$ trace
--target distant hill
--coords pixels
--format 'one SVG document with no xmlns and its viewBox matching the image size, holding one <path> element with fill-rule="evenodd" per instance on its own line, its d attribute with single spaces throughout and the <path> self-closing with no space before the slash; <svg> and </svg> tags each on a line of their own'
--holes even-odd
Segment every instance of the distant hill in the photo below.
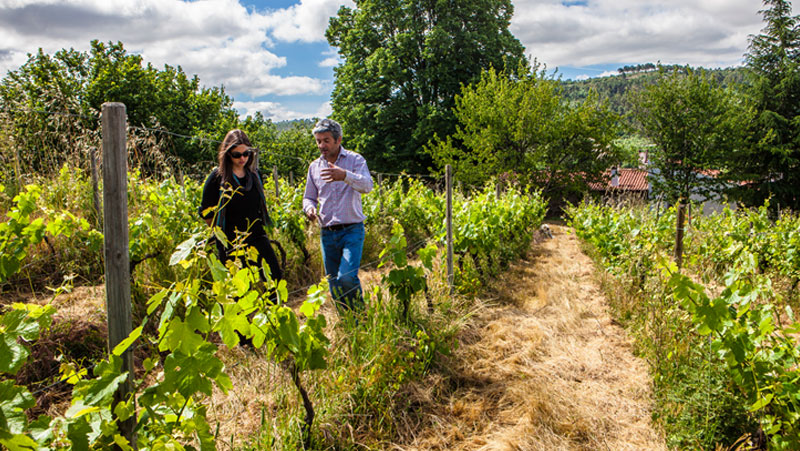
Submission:
<svg viewBox="0 0 800 451">
<path fill-rule="evenodd" d="M 299 126 L 305 128 L 311 129 L 314 125 L 318 119 L 296 119 L 294 120 L 287 120 L 276 122 L 275 123 L 276 128 L 278 132 L 282 132 L 294 128 L 295 126 Z"/>
<path fill-rule="evenodd" d="M 618 70 L 619 75 L 576 81 L 563 81 L 564 91 L 565 96 L 572 101 L 579 102 L 585 100 L 591 90 L 596 90 L 601 100 L 606 100 L 612 110 L 624 116 L 631 112 L 631 107 L 628 97 L 628 93 L 641 89 L 645 86 L 653 83 L 659 78 L 659 72 L 655 65 L 650 63 L 633 66 L 626 66 Z M 705 70 L 724 86 L 744 84 L 746 77 L 746 68 L 740 67 L 738 68 L 712 69 L 691 68 L 696 71 Z M 665 70 L 685 70 L 685 66 L 661 66 Z"/>
</svg>

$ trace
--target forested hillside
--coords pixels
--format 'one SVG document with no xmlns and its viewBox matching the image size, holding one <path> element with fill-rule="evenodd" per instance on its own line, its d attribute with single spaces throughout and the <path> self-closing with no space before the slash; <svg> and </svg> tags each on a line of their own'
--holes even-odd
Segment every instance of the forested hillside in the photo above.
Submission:
<svg viewBox="0 0 800 451">
<path fill-rule="evenodd" d="M 648 85 L 655 84 L 661 76 L 659 69 L 653 64 L 644 64 L 632 67 L 627 66 L 618 69 L 619 75 L 591 78 L 584 80 L 563 80 L 564 94 L 566 98 L 573 102 L 579 102 L 585 100 L 591 91 L 596 91 L 601 101 L 607 101 L 610 109 L 625 118 L 629 117 L 632 113 L 632 107 L 629 97 L 629 93 L 639 90 Z M 706 71 L 711 78 L 726 88 L 740 89 L 746 81 L 746 68 L 742 67 L 735 68 L 713 69 L 694 68 L 695 71 Z M 666 71 L 685 70 L 686 67 L 670 65 L 672 66 L 657 66 Z"/>
</svg>

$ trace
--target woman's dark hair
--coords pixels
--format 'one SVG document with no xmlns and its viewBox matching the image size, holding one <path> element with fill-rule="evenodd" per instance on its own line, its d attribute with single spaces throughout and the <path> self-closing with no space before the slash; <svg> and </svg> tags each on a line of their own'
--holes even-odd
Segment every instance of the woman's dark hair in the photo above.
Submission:
<svg viewBox="0 0 800 451">
<path fill-rule="evenodd" d="M 249 149 L 252 145 L 245 132 L 239 129 L 233 129 L 227 133 L 220 146 L 218 152 L 218 173 L 223 183 L 226 182 L 232 183 L 232 160 L 229 152 L 240 145 L 246 145 Z M 245 165 L 245 169 L 251 172 L 255 170 L 255 161 L 254 154 L 251 154 L 248 161 Z"/>
</svg>

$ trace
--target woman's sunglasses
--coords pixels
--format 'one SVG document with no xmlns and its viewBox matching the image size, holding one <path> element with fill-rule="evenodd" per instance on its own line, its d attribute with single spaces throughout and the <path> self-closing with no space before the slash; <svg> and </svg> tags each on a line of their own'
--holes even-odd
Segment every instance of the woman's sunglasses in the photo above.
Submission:
<svg viewBox="0 0 800 451">
<path fill-rule="evenodd" d="M 237 159 L 243 156 L 250 158 L 249 157 L 254 153 L 250 150 L 246 150 L 246 151 L 240 153 L 235 151 L 230 152 L 230 154 L 232 158 Z"/>
</svg>

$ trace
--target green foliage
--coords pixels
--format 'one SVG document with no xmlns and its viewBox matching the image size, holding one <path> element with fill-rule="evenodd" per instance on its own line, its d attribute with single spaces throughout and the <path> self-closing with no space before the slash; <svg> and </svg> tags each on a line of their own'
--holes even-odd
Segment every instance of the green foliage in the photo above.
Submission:
<svg viewBox="0 0 800 451">
<path fill-rule="evenodd" d="M 635 124 L 630 120 L 633 113 L 633 106 L 630 100 L 630 95 L 645 88 L 645 87 L 656 83 L 660 76 L 659 71 L 651 69 L 648 65 L 646 69 L 632 72 L 625 70 L 625 67 L 618 69 L 619 75 L 591 78 L 584 80 L 569 80 L 563 81 L 564 95 L 570 102 L 581 103 L 589 96 L 596 94 L 601 101 L 607 104 L 609 109 L 623 118 L 623 122 L 631 127 Z M 740 67 L 719 69 L 697 67 L 692 70 L 705 72 L 725 89 L 736 89 L 744 83 L 746 78 L 746 69 Z M 652 67 L 658 69 L 662 68 L 668 72 L 688 70 L 685 66 L 667 65 L 657 64 Z"/>
<path fill-rule="evenodd" d="M 33 397 L 24 387 L 14 385 L 14 381 L 5 377 L 15 375 L 29 356 L 29 351 L 22 343 L 34 341 L 39 335 L 41 329 L 49 327 L 55 310 L 49 306 L 14 304 L 11 309 L 0 316 L 0 362 L 0 373 L 3 377 L 0 381 L 0 444 L 10 450 L 32 449 L 37 447 L 37 443 L 30 435 L 30 427 L 25 411 L 35 404 Z"/>
<path fill-rule="evenodd" d="M 327 323 L 319 308 L 328 294 L 325 286 L 312 287 L 304 303 L 295 310 L 285 305 L 290 281 L 261 283 L 259 273 L 233 259 L 223 266 L 206 240 L 210 231 L 195 213 L 202 187 L 188 178 L 182 186 L 171 179 L 145 179 L 139 171 L 131 171 L 128 181 L 130 248 L 134 269 L 134 308 L 138 327 L 108 357 L 88 371 L 64 364 L 60 380 L 73 385 L 73 405 L 62 415 L 0 426 L 0 440 L 8 447 L 27 445 L 54 448 L 108 449 L 114 443 L 126 450 L 129 445 L 118 432 L 117 421 L 135 416 L 139 448 L 213 448 L 215 440 L 205 403 L 213 389 L 230 390 L 232 384 L 218 355 L 221 345 L 235 347 L 243 336 L 276 362 L 284 362 L 300 385 L 314 370 L 325 369 L 333 375 L 347 379 L 350 400 L 337 407 L 357 405 L 355 414 L 371 417 L 362 420 L 390 435 L 395 410 L 406 405 L 395 397 L 406 384 L 425 375 L 440 355 L 449 352 L 457 325 L 446 322 L 454 301 L 448 297 L 424 310 L 416 305 L 432 278 L 445 287 L 440 251 L 445 235 L 444 196 L 416 180 L 403 179 L 375 190 L 365 198 L 369 241 L 387 248 L 385 231 L 397 223 L 409 228 L 396 227 L 384 256 L 393 266 L 386 277 L 387 296 L 377 287 L 367 316 L 354 323 L 342 322 L 353 342 L 337 352 L 336 368 L 331 368 L 331 348 L 324 333 Z M 489 185 L 470 199 L 459 193 L 455 196 L 455 236 L 462 269 L 457 272 L 456 287 L 465 292 L 473 290 L 526 248 L 546 208 L 540 196 L 510 187 L 499 199 Z M 57 255 L 74 255 L 71 244 L 92 255 L 100 253 L 101 234 L 85 219 L 93 214 L 82 171 L 66 166 L 60 172 L 57 183 L 34 184 L 15 196 L 5 224 L 6 246 L 20 242 L 16 236 L 50 236 Z M 280 181 L 280 197 L 274 196 L 270 178 L 265 180 L 268 203 L 276 225 L 271 234 L 288 245 L 291 268 L 298 270 L 309 265 L 298 256 L 313 236 L 300 211 L 302 188 Z M 13 373 L 27 358 L 33 324 L 17 327 L 17 312 L 4 317 L 0 332 L 17 331 L 3 336 L 6 352 L 0 353 L 0 367 Z M 143 363 L 145 374 L 137 374 L 132 398 L 114 404 L 111 395 L 128 376 L 121 371 L 119 356 L 128 348 L 149 349 L 152 353 Z M 4 394 L 3 416 L 22 419 L 34 400 L 27 390 L 4 381 L 0 389 Z M 297 445 L 295 432 L 280 432 L 281 442 L 288 448 Z M 32 243 L 18 264 L 30 266 Z M 97 246 L 87 251 L 84 239 L 94 235 Z M 411 264 L 408 251 L 417 251 L 420 263 Z M 253 253 L 239 243 L 233 243 L 241 254 Z M 320 435 L 303 427 L 304 439 Z M 0 256 L 14 256 L 7 246 Z M 287 429 L 298 423 L 284 419 Z M 398 328 L 398 317 L 408 319 Z M 68 187 L 81 191 L 71 196 Z M 26 342 L 16 340 L 23 333 Z"/>
<path fill-rule="evenodd" d="M 456 96 L 455 113 L 458 125 L 455 134 L 438 140 L 427 148 L 440 170 L 446 164 L 452 164 L 459 180 L 473 184 L 481 184 L 498 174 L 515 173 L 523 183 L 543 188 L 545 194 L 550 196 L 567 191 L 585 190 L 588 182 L 599 181 L 604 171 L 619 162 L 620 156 L 614 143 L 618 130 L 617 119 L 593 95 L 580 104 L 570 105 L 563 96 L 561 86 L 556 80 L 548 79 L 536 64 L 532 70 L 522 65 L 513 72 L 499 72 L 491 68 L 483 72 L 479 81 L 472 85 L 464 87 L 460 95 Z"/>
<path fill-rule="evenodd" d="M 215 449 L 215 440 L 206 418 L 206 407 L 200 402 L 203 396 L 210 396 L 214 385 L 224 392 L 232 388 L 213 337 L 218 334 L 227 347 L 238 345 L 240 335 L 250 339 L 256 348 L 264 347 L 268 355 L 279 362 L 290 358 L 299 373 L 325 368 L 328 341 L 323 332 L 326 322 L 319 309 L 325 298 L 326 286 L 312 287 L 299 311 L 306 318 L 301 326 L 294 311 L 283 304 L 287 296 L 285 281 L 262 288 L 258 273 L 254 269 L 238 267 L 233 260 L 226 266 L 198 245 L 196 235 L 180 246 L 170 261 L 184 269 L 187 282 L 177 282 L 152 296 L 148 303 L 147 315 L 156 315 L 158 321 L 157 336 L 148 339 L 157 352 L 144 362 L 147 373 L 136 382 L 136 403 L 142 409 L 137 417 L 137 444 L 140 449 L 172 447 L 183 450 L 186 442 L 198 441 L 201 449 Z M 62 417 L 51 419 L 43 417 L 34 425 L 28 425 L 23 410 L 33 405 L 33 399 L 25 389 L 4 380 L 0 389 L 5 394 L 0 417 L 0 441 L 11 450 L 30 443 L 62 450 L 66 444 L 83 449 L 104 449 L 114 443 L 129 445 L 118 433 L 116 419 L 124 420 L 135 414 L 131 399 L 113 405 L 112 395 L 128 376 L 122 369 L 119 355 L 138 340 L 142 331 L 141 325 L 114 350 L 109 359 L 95 365 L 93 378 L 86 378 L 85 373 L 67 372 L 63 378 L 74 385 L 72 404 Z M 53 312 L 51 307 L 17 306 L 0 319 L 1 344 L 5 349 L 0 360 L 0 371 L 14 375 L 29 353 L 16 339 L 21 338 L 29 342 L 37 338 L 40 327 L 46 327 Z M 50 433 L 36 434 L 35 429 L 43 425 Z M 149 374 L 160 366 L 160 376 L 149 378 Z M 272 303 L 272 290 L 277 292 L 278 303 Z"/>
<path fill-rule="evenodd" d="M 718 297 L 711 298 L 707 295 L 703 286 L 678 273 L 671 276 L 669 283 L 675 297 L 690 314 L 699 334 L 712 336 L 711 347 L 726 363 L 729 377 L 742 390 L 746 400 L 748 410 L 757 416 L 762 429 L 770 439 L 771 449 L 797 449 L 800 444 L 800 408 L 798 374 L 800 354 L 795 335 L 800 331 L 800 323 L 795 322 L 787 326 L 779 326 L 774 323 L 780 315 L 768 301 L 775 296 L 768 277 L 756 274 L 756 259 L 752 254 L 742 253 L 736 267 L 725 276 L 725 288 Z M 794 320 L 793 311 L 787 307 L 786 313 L 790 322 Z"/>
<path fill-rule="evenodd" d="M 634 135 L 632 136 L 628 136 L 615 140 L 615 144 L 620 152 L 620 161 L 621 167 L 628 168 L 639 168 L 643 165 L 639 155 L 640 152 L 649 152 L 653 145 L 647 139 Z"/>
<path fill-rule="evenodd" d="M 90 253 L 98 251 L 102 242 L 100 235 L 91 229 L 88 223 L 85 219 L 77 217 L 67 210 L 55 211 L 46 209 L 40 210 L 40 198 L 42 194 L 42 188 L 35 184 L 30 184 L 25 187 L 25 191 L 15 196 L 12 201 L 14 205 L 8 213 L 6 222 L 0 224 L 0 283 L 5 282 L 17 274 L 33 247 L 50 238 L 62 237 L 87 246 L 86 252 Z"/>
<path fill-rule="evenodd" d="M 699 74 L 689 71 L 685 75 L 678 72 L 667 74 L 662 72 L 658 83 L 649 86 L 636 97 L 636 117 L 644 133 L 655 145 L 650 154 L 650 164 L 656 176 L 650 177 L 655 194 L 663 193 L 670 202 L 686 201 L 692 193 L 707 197 L 721 190 L 725 178 L 709 176 L 704 171 L 729 169 L 731 154 L 741 148 L 743 141 L 741 124 L 748 122 L 748 111 L 731 91 L 725 91 L 705 73 Z"/>
<path fill-rule="evenodd" d="M 435 246 L 431 245 L 419 251 L 424 267 L 416 267 L 409 264 L 406 254 L 406 239 L 403 233 L 403 228 L 399 223 L 395 223 L 392 230 L 393 234 L 387 246 L 381 253 L 380 257 L 384 259 L 379 266 L 383 266 L 390 262 L 396 267 L 392 269 L 383 278 L 383 282 L 388 286 L 390 291 L 403 305 L 402 319 L 408 321 L 409 305 L 413 296 L 417 293 L 427 289 L 427 283 L 424 270 L 432 271 L 432 257 L 436 250 Z"/>
<path fill-rule="evenodd" d="M 239 121 L 231 101 L 222 88 L 202 88 L 197 77 L 190 78 L 180 69 L 166 65 L 162 71 L 149 64 L 144 65 L 141 56 L 128 54 L 121 43 L 105 44 L 92 40 L 90 53 L 61 50 L 50 56 L 41 50 L 17 70 L 9 72 L 0 84 L 0 103 L 7 109 L 14 110 L 8 117 L 12 124 L 15 146 L 26 150 L 30 157 L 24 161 L 31 166 L 27 172 L 41 172 L 61 165 L 76 151 L 76 139 L 86 147 L 98 144 L 90 139 L 99 129 L 98 113 L 105 102 L 121 102 L 125 104 L 129 124 L 134 126 L 166 129 L 174 133 L 219 139 Z M 164 141 L 174 155 L 189 164 L 210 160 L 216 152 L 200 139 L 190 140 L 177 138 L 172 142 Z M 24 112 L 24 110 L 46 111 L 81 116 L 74 117 Z"/>
<path fill-rule="evenodd" d="M 343 124 L 346 143 L 364 155 L 374 170 L 396 172 L 403 170 L 419 173 L 427 170 L 431 160 L 420 150 L 434 135 L 449 136 L 454 129 L 452 109 L 455 96 L 463 86 L 479 79 L 481 70 L 489 68 L 517 67 L 524 59 L 522 44 L 508 31 L 514 8 L 509 0 L 430 1 L 410 0 L 357 0 L 354 8 L 342 7 L 330 21 L 326 34 L 329 43 L 338 49 L 344 63 L 335 69 L 336 82 L 332 96 L 333 115 Z"/>
<path fill-rule="evenodd" d="M 8 218 L 7 222 L 0 224 L 0 282 L 4 281 L 18 271 L 30 245 L 39 243 L 44 238 L 45 224 L 41 218 L 33 220 L 30 216 L 34 212 L 37 201 L 41 191 L 37 185 L 28 185 L 25 192 L 14 197 L 15 207 L 7 214 Z"/>
<path fill-rule="evenodd" d="M 267 153 L 262 156 L 262 167 L 269 167 L 277 166 L 280 174 L 293 173 L 295 178 L 298 182 L 303 182 L 308 168 L 308 163 L 319 156 L 319 152 L 316 146 L 314 138 L 311 132 L 314 124 L 308 125 L 298 120 L 289 128 L 278 132 L 275 138 L 270 141 L 260 141 L 269 143 L 266 149 Z"/>
<path fill-rule="evenodd" d="M 483 191 L 475 194 L 469 198 L 455 198 L 453 208 L 453 222 L 454 252 L 460 255 L 459 264 L 460 272 L 456 274 L 456 286 L 464 284 L 463 291 L 471 291 L 478 287 L 469 279 L 477 278 L 484 283 L 494 276 L 511 261 L 519 257 L 527 249 L 534 232 L 543 221 L 547 206 L 540 193 L 536 191 L 528 194 L 517 188 L 510 188 L 498 199 L 492 185 L 487 184 Z M 444 243 L 446 236 L 443 228 L 438 238 Z M 463 264 L 466 260 L 470 260 L 471 266 Z"/>
<path fill-rule="evenodd" d="M 669 259 L 672 243 L 670 222 L 676 217 L 674 209 L 658 217 L 647 211 L 583 205 L 569 209 L 570 222 L 579 237 L 591 245 L 599 261 L 612 274 L 620 289 L 612 298 L 616 314 L 624 320 L 637 338 L 637 346 L 653 367 L 658 407 L 654 416 L 665 426 L 671 446 L 709 448 L 732 441 L 759 426 L 768 436 L 771 449 L 796 449 L 800 440 L 797 371 L 798 360 L 797 329 L 791 304 L 797 305 L 795 287 L 800 268 L 796 251 L 800 238 L 800 223 L 795 215 L 786 215 L 776 222 L 769 220 L 769 204 L 755 210 L 734 212 L 727 210 L 716 216 L 694 218 L 688 237 L 685 273 L 679 273 Z M 715 296 L 705 294 L 712 288 Z"/>
<path fill-rule="evenodd" d="M 752 204 L 759 205 L 772 196 L 774 203 L 797 210 L 800 208 L 800 118 L 800 16 L 792 16 L 791 2 L 784 0 L 764 0 L 765 10 L 761 11 L 765 24 L 761 34 L 751 37 L 748 52 L 745 56 L 750 77 L 747 91 L 755 105 L 756 115 L 751 125 L 750 148 L 737 162 L 737 172 L 740 179 L 748 182 L 747 189 L 738 189 L 736 195 Z"/>
<path fill-rule="evenodd" d="M 483 190 L 473 193 L 469 198 L 457 192 L 453 199 L 453 229 L 454 249 L 459 267 L 454 283 L 465 292 L 472 292 L 496 274 L 510 261 L 519 257 L 529 244 L 533 233 L 543 220 L 547 205 L 540 192 L 510 187 L 498 198 L 493 185 L 487 184 Z M 390 186 L 387 182 L 382 188 L 373 190 L 364 200 L 364 210 L 369 226 L 365 243 L 365 250 L 373 239 L 385 243 L 385 235 L 393 236 L 395 240 L 399 240 L 396 227 L 403 230 L 403 245 L 415 250 L 428 239 L 433 239 L 439 246 L 446 247 L 446 202 L 442 193 L 437 193 L 417 180 L 399 180 Z M 389 251 L 382 249 L 382 255 L 395 255 Z M 401 261 L 397 266 L 406 266 Z"/>
<path fill-rule="evenodd" d="M 397 221 L 402 228 L 408 244 L 415 245 L 437 235 L 444 223 L 446 202 L 444 197 L 418 179 L 399 177 L 394 182 L 384 181 L 382 186 L 377 186 L 368 195 L 363 197 L 363 210 L 367 218 L 367 222 L 373 226 L 366 233 L 375 230 L 378 236 L 374 238 L 380 241 L 379 245 L 382 251 L 386 236 L 391 234 L 391 230 L 394 225 L 392 221 Z"/>
</svg>

